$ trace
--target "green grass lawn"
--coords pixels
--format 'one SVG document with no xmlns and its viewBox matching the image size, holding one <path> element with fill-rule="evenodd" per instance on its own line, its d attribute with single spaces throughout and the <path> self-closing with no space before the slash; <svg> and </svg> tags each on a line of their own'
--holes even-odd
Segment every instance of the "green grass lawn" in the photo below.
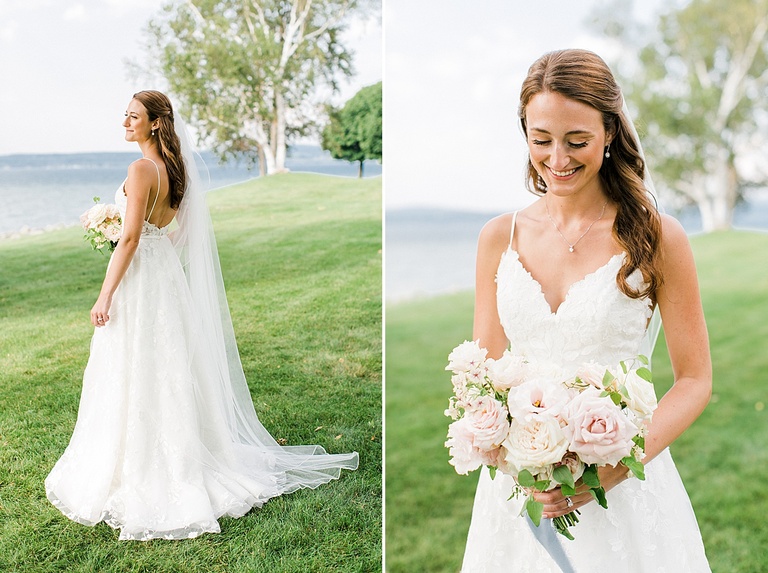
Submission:
<svg viewBox="0 0 768 573">
<path fill-rule="evenodd" d="M 77 227 L 17 240 L 0 241 L 0 533 L 0 572 L 33 572 L 369 572 L 381 569 L 381 178 L 360 180 L 302 174 L 290 174 L 259 179 L 212 193 L 210 199 L 228 297 L 243 364 L 259 417 L 272 435 L 288 444 L 320 444 L 332 453 L 359 451 L 360 469 L 315 490 L 303 490 L 271 501 L 240 519 L 221 518 L 222 533 L 183 541 L 117 542 L 117 532 L 103 523 L 91 529 L 66 520 L 45 498 L 43 480 L 68 443 L 75 422 L 83 372 L 87 359 L 92 328 L 88 321 L 108 260 L 90 250 Z"/>
<path fill-rule="evenodd" d="M 768 234 L 729 232 L 692 238 L 711 342 L 714 371 L 714 393 L 710 405 L 689 430 L 671 448 L 696 512 L 713 573 L 755 573 L 767 571 L 768 549 L 768 422 L 766 374 L 768 370 L 768 266 L 765 262 Z M 449 375 L 443 370 L 450 350 L 465 339 L 471 339 L 473 301 L 470 292 L 387 306 L 386 327 L 386 562 L 389 573 L 459 572 L 478 475 L 459 476 L 448 463 L 448 452 L 443 446 L 449 419 L 443 415 L 451 389 Z M 659 396 L 669 389 L 671 370 L 662 338 L 654 355 L 654 378 Z"/>
</svg>

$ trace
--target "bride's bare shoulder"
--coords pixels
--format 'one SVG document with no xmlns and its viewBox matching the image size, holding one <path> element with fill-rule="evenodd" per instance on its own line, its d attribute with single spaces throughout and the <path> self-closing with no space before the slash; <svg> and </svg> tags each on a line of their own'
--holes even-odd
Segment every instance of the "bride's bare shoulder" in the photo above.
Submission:
<svg viewBox="0 0 768 573">
<path fill-rule="evenodd" d="M 514 213 L 506 213 L 493 218 L 488 221 L 481 230 L 478 242 L 478 256 L 480 259 L 487 257 L 492 261 L 498 263 L 499 257 L 510 245 L 511 233 Z"/>
<path fill-rule="evenodd" d="M 484 225 L 480 233 L 480 243 L 494 244 L 499 243 L 508 244 L 511 232 L 511 228 L 513 217 L 513 213 L 505 213 L 490 220 Z"/>
</svg>

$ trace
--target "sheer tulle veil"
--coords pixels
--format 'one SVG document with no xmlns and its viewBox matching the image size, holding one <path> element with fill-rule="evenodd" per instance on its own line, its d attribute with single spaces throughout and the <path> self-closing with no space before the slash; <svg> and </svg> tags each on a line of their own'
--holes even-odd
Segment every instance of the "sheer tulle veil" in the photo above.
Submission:
<svg viewBox="0 0 768 573">
<path fill-rule="evenodd" d="M 240 359 L 225 292 L 215 238 L 206 199 L 206 186 L 201 179 L 196 159 L 204 165 L 199 155 L 195 153 L 186 125 L 177 114 L 174 121 L 175 131 L 179 137 L 188 177 L 188 185 L 177 215 L 178 228 L 173 234 L 173 241 L 186 275 L 193 303 L 196 335 L 193 345 L 193 359 L 205 375 L 195 382 L 202 410 L 200 414 L 203 427 L 223 424 L 229 431 L 230 444 L 215 443 L 216 451 L 229 451 L 231 461 L 248 475 L 268 478 L 275 487 L 276 495 L 307 487 L 313 488 L 339 477 L 341 469 L 357 469 L 358 453 L 328 455 L 321 446 L 280 446 L 261 423 L 255 411 Z M 216 441 L 222 440 L 218 432 L 211 432 L 211 436 L 217 435 Z M 208 453 L 201 452 L 204 464 Z"/>
<path fill-rule="evenodd" d="M 637 143 L 639 153 L 644 162 L 645 167 L 644 174 L 644 182 L 647 192 L 651 197 L 659 210 L 662 211 L 659 206 L 657 193 L 648 165 L 646 157 L 643 150 L 642 143 L 627 105 L 624 99 L 622 112 L 631 130 L 632 135 Z M 662 323 L 658 306 L 656 306 L 648 325 L 647 330 L 640 349 L 640 354 L 645 355 L 650 362 L 661 329 Z"/>
</svg>

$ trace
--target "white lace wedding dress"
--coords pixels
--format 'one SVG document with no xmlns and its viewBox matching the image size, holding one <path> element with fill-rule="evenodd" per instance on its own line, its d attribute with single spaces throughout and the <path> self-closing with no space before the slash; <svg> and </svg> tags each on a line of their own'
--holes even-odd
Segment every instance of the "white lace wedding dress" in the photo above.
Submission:
<svg viewBox="0 0 768 573">
<path fill-rule="evenodd" d="M 340 468 L 357 468 L 357 453 L 327 455 L 321 446 L 280 447 L 264 429 L 257 442 L 238 433 L 230 421 L 233 407 L 205 381 L 221 375 L 201 357 L 200 347 L 209 341 L 195 319 L 198 309 L 193 306 L 183 268 L 165 229 L 144 221 L 139 246 L 113 298 L 108 325 L 95 329 L 85 374 L 77 421 L 69 446 L 44 482 L 49 500 L 70 519 L 89 526 L 103 521 L 120 530 L 120 539 L 191 538 L 205 532 L 219 532 L 218 516 L 240 516 L 271 498 L 304 487 L 316 487 L 340 476 Z M 121 187 L 114 198 L 124 216 L 127 201 Z"/>
<path fill-rule="evenodd" d="M 574 371 L 581 363 L 591 360 L 606 364 L 616 364 L 621 360 L 634 358 L 639 352 L 651 312 L 649 299 L 630 299 L 617 288 L 616 277 L 625 255 L 616 255 L 600 268 L 572 285 L 565 300 L 553 314 L 540 286 L 524 267 L 511 245 L 501 258 L 497 275 L 497 305 L 501 322 L 514 354 L 524 354 L 529 361 L 556 364 Z M 701 573 L 710 571 L 696 520 L 688 497 L 669 452 L 665 450 L 646 466 L 646 480 L 629 479 L 607 492 L 608 510 L 591 503 L 581 508 L 580 523 L 571 528 L 575 541 L 557 537 L 576 573 Z M 512 478 L 499 473 L 492 481 L 487 469 L 483 468 L 477 489 L 462 571 L 466 573 L 558 573 L 562 571 L 533 535 L 525 519 L 520 517 L 521 499 L 508 500 L 514 484 Z M 637 271 L 629 279 L 637 287 L 643 277 Z"/>
</svg>

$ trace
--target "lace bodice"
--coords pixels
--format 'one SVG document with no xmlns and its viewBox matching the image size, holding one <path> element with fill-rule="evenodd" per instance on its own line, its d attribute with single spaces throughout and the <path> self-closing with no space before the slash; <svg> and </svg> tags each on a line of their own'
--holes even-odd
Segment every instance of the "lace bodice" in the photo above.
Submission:
<svg viewBox="0 0 768 573">
<path fill-rule="evenodd" d="M 624 259 L 624 254 L 615 255 L 603 266 L 571 285 L 565 299 L 556 312 L 552 313 L 540 285 L 523 266 L 516 251 L 510 247 L 503 253 L 497 272 L 497 307 L 499 316 L 513 353 L 523 355 L 530 361 L 552 364 L 570 371 L 591 360 L 607 365 L 616 364 L 621 360 L 634 358 L 638 354 L 652 310 L 649 298 L 633 299 L 620 292 L 615 279 Z M 642 284 L 642 275 L 637 269 L 629 278 L 630 285 L 635 288 Z"/>
</svg>

